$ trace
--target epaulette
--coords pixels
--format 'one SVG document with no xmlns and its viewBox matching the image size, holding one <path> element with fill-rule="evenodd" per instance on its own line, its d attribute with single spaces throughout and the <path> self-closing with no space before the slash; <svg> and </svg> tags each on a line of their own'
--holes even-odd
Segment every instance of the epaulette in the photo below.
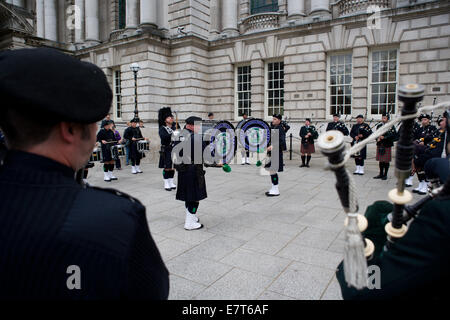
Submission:
<svg viewBox="0 0 450 320">
<path fill-rule="evenodd" d="M 127 194 L 122 192 L 115 189 L 109 188 L 105 188 L 97 187 L 89 185 L 89 186 L 86 187 L 86 189 L 92 189 L 107 192 L 123 198 L 125 198 L 129 200 L 133 203 L 137 203 L 141 205 L 143 204 L 137 199 Z"/>
</svg>

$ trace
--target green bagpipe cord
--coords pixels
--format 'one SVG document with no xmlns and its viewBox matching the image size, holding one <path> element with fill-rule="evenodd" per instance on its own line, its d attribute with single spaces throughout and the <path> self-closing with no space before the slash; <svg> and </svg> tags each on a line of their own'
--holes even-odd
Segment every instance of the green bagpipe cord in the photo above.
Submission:
<svg viewBox="0 0 450 320">
<path fill-rule="evenodd" d="M 222 168 L 224 172 L 228 173 L 231 172 L 231 168 L 228 164 L 224 164 Z"/>
<path fill-rule="evenodd" d="M 385 230 L 385 226 L 389 221 L 388 216 L 393 210 L 393 204 L 387 201 L 376 201 L 366 209 L 365 216 L 368 221 L 368 226 L 367 230 L 363 232 L 363 236 L 369 239 L 374 243 L 375 247 L 374 257 L 379 257 L 383 251 L 383 248 L 387 239 L 387 234 Z"/>
</svg>

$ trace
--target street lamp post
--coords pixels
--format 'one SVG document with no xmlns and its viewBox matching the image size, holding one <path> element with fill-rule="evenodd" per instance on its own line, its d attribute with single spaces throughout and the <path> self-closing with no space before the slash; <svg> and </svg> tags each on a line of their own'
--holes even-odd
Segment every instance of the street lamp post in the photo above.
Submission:
<svg viewBox="0 0 450 320">
<path fill-rule="evenodd" d="M 137 74 L 140 69 L 139 65 L 136 63 L 132 63 L 130 67 L 130 69 L 134 72 L 135 88 L 135 111 L 134 109 L 135 118 L 138 118 L 138 110 L 137 93 Z"/>
</svg>

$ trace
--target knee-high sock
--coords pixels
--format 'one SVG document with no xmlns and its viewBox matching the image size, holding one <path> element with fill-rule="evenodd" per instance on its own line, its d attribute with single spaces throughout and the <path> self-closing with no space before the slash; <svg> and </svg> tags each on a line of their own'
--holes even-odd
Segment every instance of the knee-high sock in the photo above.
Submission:
<svg viewBox="0 0 450 320">
<path fill-rule="evenodd" d="M 364 166 L 364 159 L 360 159 L 360 165 L 363 166 Z"/>
<path fill-rule="evenodd" d="M 163 170 L 163 178 L 164 180 L 169 179 L 169 171 Z"/>
<path fill-rule="evenodd" d="M 418 172 L 417 171 L 417 175 L 420 182 L 424 181 L 426 180 L 426 176 L 424 172 L 422 171 Z"/>
<path fill-rule="evenodd" d="M 269 176 L 271 177 L 271 181 L 273 185 L 278 185 L 279 183 L 278 175 L 276 174 Z"/>
<path fill-rule="evenodd" d="M 302 161 L 302 164 L 305 165 L 306 156 L 302 155 L 301 157 Z"/>
<path fill-rule="evenodd" d="M 114 164 L 109 164 L 109 171 L 112 171 L 110 172 L 114 171 Z"/>
<path fill-rule="evenodd" d="M 109 164 L 104 164 L 103 167 L 104 172 L 108 172 L 109 170 Z"/>
<path fill-rule="evenodd" d="M 186 201 L 185 204 L 185 206 L 191 214 L 196 214 L 199 206 L 199 202 L 190 201 Z"/>
<path fill-rule="evenodd" d="M 308 166 L 311 159 L 311 155 L 309 155 L 307 157 L 307 161 L 306 163 Z"/>
<path fill-rule="evenodd" d="M 383 162 L 379 162 L 379 175 L 382 176 L 384 175 L 383 170 L 384 172 L 384 167 L 385 167 Z"/>
<path fill-rule="evenodd" d="M 173 179 L 175 174 L 175 171 L 174 170 L 170 170 L 169 172 L 168 170 L 168 177 L 169 179 Z"/>
<path fill-rule="evenodd" d="M 388 176 L 387 175 L 390 165 L 389 163 L 384 163 L 384 176 Z"/>
<path fill-rule="evenodd" d="M 139 160 L 141 159 L 137 159 L 135 160 L 136 166 L 139 166 L 141 161 Z"/>
</svg>

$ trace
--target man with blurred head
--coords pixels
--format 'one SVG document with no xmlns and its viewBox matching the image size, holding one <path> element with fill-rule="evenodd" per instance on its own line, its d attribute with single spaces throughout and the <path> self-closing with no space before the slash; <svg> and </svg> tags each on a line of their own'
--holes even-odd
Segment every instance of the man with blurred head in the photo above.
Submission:
<svg viewBox="0 0 450 320">
<path fill-rule="evenodd" d="M 95 65 L 78 60 L 53 49 L 40 48 L 0 52 L 0 93 L 2 100 L 0 107 L 0 127 L 5 134 L 8 150 L 4 163 L 0 168 L 0 194 L 9 201 L 0 201 L 0 299 L 28 299 L 88 300 L 111 299 L 166 299 L 168 295 L 168 273 L 149 231 L 144 207 L 139 201 L 117 191 L 83 186 L 74 181 L 75 173 L 86 165 L 93 150 L 96 138 L 97 122 L 104 118 L 111 106 L 112 94 L 104 73 Z"/>
</svg>

